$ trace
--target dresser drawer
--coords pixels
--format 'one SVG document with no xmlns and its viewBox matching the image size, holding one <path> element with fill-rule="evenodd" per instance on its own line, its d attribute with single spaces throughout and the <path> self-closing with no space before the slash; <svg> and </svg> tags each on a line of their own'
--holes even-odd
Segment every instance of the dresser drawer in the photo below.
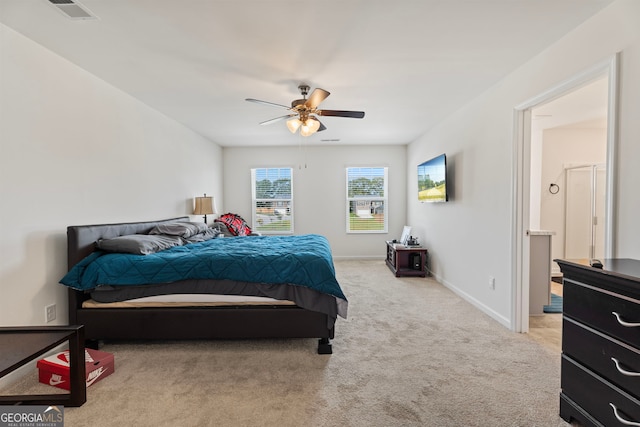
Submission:
<svg viewBox="0 0 640 427">
<path fill-rule="evenodd" d="M 640 425 L 635 423 L 640 423 L 640 401 L 599 377 L 565 355 L 562 356 L 562 370 L 561 383 L 563 394 L 567 395 L 577 404 L 603 425 L 609 427 L 631 425 Z"/>
<path fill-rule="evenodd" d="M 562 346 L 563 353 L 569 356 L 635 397 L 640 399 L 640 350 L 618 341 L 612 339 L 595 330 L 582 325 L 565 317 L 563 321 L 563 335 Z"/>
<path fill-rule="evenodd" d="M 588 326 L 592 327 L 627 343 L 640 349 L 640 301 L 628 297 L 615 295 L 607 291 L 603 291 L 581 283 L 565 279 L 563 283 L 563 311 L 564 315 L 580 321 Z"/>
</svg>

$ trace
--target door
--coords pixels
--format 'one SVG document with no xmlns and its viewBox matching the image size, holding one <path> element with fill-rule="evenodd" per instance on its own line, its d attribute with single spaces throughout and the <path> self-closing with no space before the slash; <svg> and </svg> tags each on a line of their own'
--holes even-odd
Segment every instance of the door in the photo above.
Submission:
<svg viewBox="0 0 640 427">
<path fill-rule="evenodd" d="M 606 222 L 605 213 L 605 192 L 606 170 L 604 165 L 582 165 L 584 166 L 570 167 L 565 169 L 566 190 L 565 195 L 565 242 L 564 259 L 604 259 L 604 226 Z"/>
</svg>

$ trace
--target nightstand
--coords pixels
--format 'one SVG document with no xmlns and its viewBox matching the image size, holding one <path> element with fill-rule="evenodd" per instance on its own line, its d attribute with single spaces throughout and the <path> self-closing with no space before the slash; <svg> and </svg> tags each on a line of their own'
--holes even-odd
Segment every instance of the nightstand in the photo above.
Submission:
<svg viewBox="0 0 640 427">
<path fill-rule="evenodd" d="M 426 267 L 427 249 L 419 246 L 407 246 L 389 241 L 385 242 L 387 247 L 386 263 L 390 270 L 394 273 L 396 277 L 426 277 Z"/>
</svg>

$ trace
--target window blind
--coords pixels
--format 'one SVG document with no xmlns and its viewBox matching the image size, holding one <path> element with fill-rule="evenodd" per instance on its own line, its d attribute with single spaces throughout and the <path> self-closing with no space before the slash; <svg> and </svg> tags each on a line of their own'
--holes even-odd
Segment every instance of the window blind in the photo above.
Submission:
<svg viewBox="0 0 640 427">
<path fill-rule="evenodd" d="M 347 199 L 347 233 L 387 233 L 387 211 L 388 167 L 347 167 L 346 171 Z"/>
<path fill-rule="evenodd" d="M 250 170 L 252 175 L 252 206 L 253 228 L 257 231 L 266 234 L 274 234 L 293 233 L 293 204 L 292 181 L 292 168 L 255 168 Z"/>
</svg>

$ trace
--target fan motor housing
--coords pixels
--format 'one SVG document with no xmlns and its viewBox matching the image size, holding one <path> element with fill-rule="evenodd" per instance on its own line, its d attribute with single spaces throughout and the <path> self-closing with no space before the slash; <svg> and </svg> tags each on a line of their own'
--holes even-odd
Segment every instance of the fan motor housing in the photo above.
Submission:
<svg viewBox="0 0 640 427">
<path fill-rule="evenodd" d="M 300 105 L 304 105 L 305 101 L 306 102 L 308 101 L 305 99 L 293 99 L 295 100 L 291 101 L 291 108 L 295 108 Z"/>
</svg>

